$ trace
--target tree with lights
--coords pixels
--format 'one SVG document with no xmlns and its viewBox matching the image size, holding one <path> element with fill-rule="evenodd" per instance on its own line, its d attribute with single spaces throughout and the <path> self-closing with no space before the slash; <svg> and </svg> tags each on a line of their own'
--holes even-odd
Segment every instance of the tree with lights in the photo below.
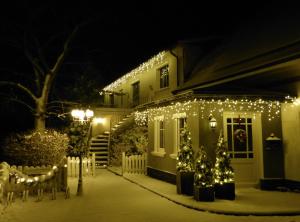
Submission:
<svg viewBox="0 0 300 222">
<path fill-rule="evenodd" d="M 177 158 L 177 163 L 176 167 L 177 171 L 180 171 L 189 172 L 194 170 L 194 152 L 192 148 L 191 134 L 189 130 L 188 130 L 186 126 L 181 132 L 181 136 L 182 140 L 181 139 L 180 147 Z"/>
<path fill-rule="evenodd" d="M 195 164 L 194 186 L 194 198 L 198 201 L 214 201 L 214 190 L 213 181 L 214 183 L 213 176 L 213 170 L 211 161 L 208 158 L 203 146 L 201 146 L 196 159 Z"/>
<path fill-rule="evenodd" d="M 176 178 L 177 184 L 177 193 L 182 194 L 192 195 L 193 194 L 193 190 L 194 168 L 194 152 L 192 146 L 191 134 L 187 127 L 183 127 L 185 128 L 181 131 L 181 138 L 179 150 L 177 158 L 177 162 L 176 166 L 177 174 Z"/>
<path fill-rule="evenodd" d="M 225 199 L 235 199 L 235 191 L 234 176 L 234 172 L 232 166 L 231 168 L 230 159 L 230 155 L 225 144 L 224 138 L 221 130 L 217 145 L 216 152 L 216 160 L 214 169 L 214 173 L 215 191 L 216 198 Z"/>
</svg>

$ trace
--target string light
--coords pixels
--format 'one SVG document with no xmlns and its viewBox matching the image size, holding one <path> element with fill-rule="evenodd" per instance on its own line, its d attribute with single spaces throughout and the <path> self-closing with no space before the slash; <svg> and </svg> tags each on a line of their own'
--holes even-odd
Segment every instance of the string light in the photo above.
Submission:
<svg viewBox="0 0 300 222">
<path fill-rule="evenodd" d="M 58 167 L 54 165 L 50 171 L 49 171 L 45 174 L 38 176 L 36 176 L 32 177 L 22 173 L 15 169 L 11 169 L 11 172 L 9 173 L 10 177 L 14 177 L 16 178 L 16 182 L 17 184 L 21 183 L 25 183 L 29 184 L 35 182 L 39 182 L 39 181 L 43 182 L 47 179 L 50 179 L 54 173 L 54 172 L 58 171 Z"/>
<path fill-rule="evenodd" d="M 164 60 L 166 52 L 165 51 L 161 51 L 163 52 L 160 52 L 156 55 L 147 61 L 143 63 L 135 69 L 124 75 L 115 81 L 104 88 L 103 91 L 107 91 L 110 92 L 112 91 L 121 85 L 126 83 L 127 81 L 131 80 L 137 76 L 139 74 L 143 72 L 145 72 L 152 68 L 156 65 L 161 64 Z"/>
<path fill-rule="evenodd" d="M 271 121 L 276 118 L 280 117 L 281 109 L 281 102 L 276 100 L 268 100 L 258 99 L 254 100 L 248 99 L 232 99 L 226 98 L 225 100 L 205 99 L 201 98 L 201 99 L 188 100 L 188 101 L 172 103 L 170 105 L 153 108 L 149 108 L 143 111 L 136 111 L 134 114 L 135 122 L 139 125 L 147 125 L 148 121 L 153 121 L 155 116 L 163 115 L 166 121 L 173 119 L 172 114 L 177 113 L 186 113 L 191 116 L 195 116 L 199 115 L 199 118 L 205 119 L 209 113 L 213 115 L 217 117 L 217 114 L 222 115 L 224 111 L 228 111 L 233 113 L 241 113 L 245 115 L 250 114 L 255 118 L 259 114 L 266 114 L 269 121 Z M 288 103 L 292 106 L 300 106 L 300 99 L 290 97 L 286 97 L 286 99 L 284 103 Z"/>
</svg>

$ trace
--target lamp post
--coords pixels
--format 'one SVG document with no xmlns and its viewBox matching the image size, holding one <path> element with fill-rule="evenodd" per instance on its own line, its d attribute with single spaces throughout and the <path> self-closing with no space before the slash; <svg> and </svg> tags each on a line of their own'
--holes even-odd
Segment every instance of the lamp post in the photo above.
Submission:
<svg viewBox="0 0 300 222">
<path fill-rule="evenodd" d="M 81 125 L 89 123 L 93 116 L 94 116 L 94 112 L 93 111 L 88 109 L 84 111 L 85 110 L 74 109 L 71 113 L 72 116 L 74 121 L 78 121 Z M 77 196 L 82 196 L 83 192 L 82 173 L 82 162 L 83 146 L 82 141 L 81 141 L 79 149 L 79 174 L 77 192 Z"/>
</svg>

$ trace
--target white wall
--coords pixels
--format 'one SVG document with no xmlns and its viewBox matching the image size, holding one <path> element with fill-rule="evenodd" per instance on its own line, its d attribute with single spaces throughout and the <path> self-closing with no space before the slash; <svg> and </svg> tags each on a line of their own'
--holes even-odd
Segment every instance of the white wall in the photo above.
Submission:
<svg viewBox="0 0 300 222">
<path fill-rule="evenodd" d="M 300 106 L 293 106 L 293 107 L 289 104 L 282 104 L 282 123 L 283 139 L 285 159 L 284 158 L 285 164 L 285 178 L 291 180 L 300 181 L 300 170 L 299 172 L 300 166 Z"/>
</svg>

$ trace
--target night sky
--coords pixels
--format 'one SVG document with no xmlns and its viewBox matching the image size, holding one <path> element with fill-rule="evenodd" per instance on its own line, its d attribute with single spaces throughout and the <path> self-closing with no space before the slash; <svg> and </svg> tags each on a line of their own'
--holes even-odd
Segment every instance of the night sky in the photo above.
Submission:
<svg viewBox="0 0 300 222">
<path fill-rule="evenodd" d="M 0 11 L 0 43 L 1 47 L 0 54 L 0 80 L 10 80 L 21 81 L 25 84 L 31 84 L 27 77 L 32 77 L 32 68 L 25 57 L 23 48 L 25 39 L 30 40 L 29 47 L 37 54 L 36 45 L 44 46 L 46 59 L 49 64 L 53 64 L 62 49 L 63 43 L 77 24 L 85 24 L 79 31 L 72 44 L 72 48 L 53 87 L 53 98 L 75 100 L 83 94 L 89 98 L 89 92 L 82 94 L 82 90 L 93 89 L 93 93 L 97 96 L 97 91 L 114 80 L 130 71 L 160 51 L 166 49 L 182 40 L 212 37 L 224 37 L 230 35 L 241 26 L 247 26 L 248 22 L 268 13 L 276 13 L 285 7 L 280 5 L 257 3 L 251 0 L 251 4 L 240 0 L 240 3 L 224 1 L 139 1 L 135 2 L 129 1 L 79 1 L 60 1 L 54 0 L 48 1 L 12 0 L 1 6 Z M 20 106 L 12 106 L 1 102 L 0 114 L 9 121 L 1 126 L 3 132 L 9 129 L 27 125 L 26 121 L 32 122 L 32 117 L 30 113 L 21 110 Z M 20 114 L 24 115 L 18 118 Z"/>
<path fill-rule="evenodd" d="M 76 63 L 92 63 L 99 74 L 106 77 L 102 81 L 106 84 L 131 70 L 160 51 L 174 45 L 177 41 L 212 36 L 223 36 L 229 34 L 244 22 L 255 17 L 257 12 L 268 10 L 268 6 L 260 4 L 232 3 L 218 1 L 209 3 L 205 1 L 186 1 L 182 2 L 168 1 L 141 1 L 137 2 L 127 1 L 123 2 L 83 1 L 77 3 L 72 1 L 50 1 L 10 1 L 9 5 L 2 7 L 1 32 L 4 32 L 4 38 L 15 38 L 16 33 L 11 31 L 15 25 L 19 26 L 33 18 L 35 31 L 40 39 L 48 37 L 63 31 L 71 31 L 72 27 L 82 22 L 87 22 L 78 35 L 73 45 L 73 54 L 66 63 L 67 67 Z"/>
</svg>

